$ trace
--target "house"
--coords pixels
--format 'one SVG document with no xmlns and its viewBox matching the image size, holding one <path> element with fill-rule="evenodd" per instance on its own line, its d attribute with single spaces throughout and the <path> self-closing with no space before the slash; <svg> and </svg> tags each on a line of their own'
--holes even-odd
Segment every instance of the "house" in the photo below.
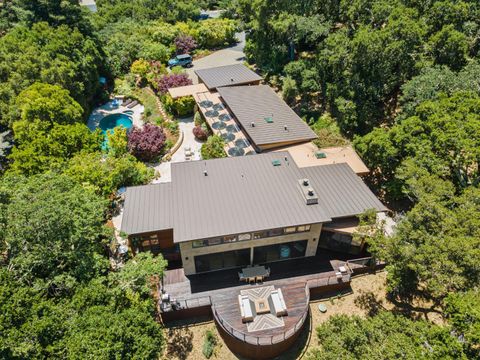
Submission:
<svg viewBox="0 0 480 360">
<path fill-rule="evenodd" d="M 171 164 L 172 179 L 169 183 L 131 187 L 127 189 L 121 230 L 127 234 L 133 251 L 150 251 L 160 254 L 183 268 L 186 275 L 273 262 L 302 257 L 315 256 L 319 247 L 358 254 L 364 246 L 351 235 L 358 222 L 358 215 L 369 209 L 384 213 L 386 208 L 347 164 L 343 163 L 299 168 L 288 152 L 272 152 L 253 156 L 237 157 Z"/>
</svg>

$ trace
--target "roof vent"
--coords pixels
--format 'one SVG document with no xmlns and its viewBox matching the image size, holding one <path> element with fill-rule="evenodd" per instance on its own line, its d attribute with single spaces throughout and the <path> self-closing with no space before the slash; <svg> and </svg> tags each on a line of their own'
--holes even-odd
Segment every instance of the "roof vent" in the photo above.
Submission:
<svg viewBox="0 0 480 360">
<path fill-rule="evenodd" d="M 299 180 L 298 181 L 299 187 L 303 197 L 307 205 L 318 204 L 318 197 L 314 189 L 310 185 L 310 183 L 308 179 L 301 179 Z"/>
<path fill-rule="evenodd" d="M 284 130 L 287 131 L 288 131 L 288 126 L 286 125 L 284 125 Z"/>
<path fill-rule="evenodd" d="M 204 176 L 208 176 L 208 174 L 207 170 L 204 170 L 203 174 L 204 172 Z"/>
<path fill-rule="evenodd" d="M 255 127 L 255 123 L 253 122 L 251 122 L 251 127 Z"/>
<path fill-rule="evenodd" d="M 232 77 L 230 80 L 233 84 L 234 80 Z"/>
<path fill-rule="evenodd" d="M 320 151 L 316 151 L 318 152 L 315 152 L 315 157 L 318 159 L 323 159 L 327 157 L 326 153 Z"/>
<path fill-rule="evenodd" d="M 280 166 L 281 164 L 280 160 L 273 160 L 272 163 L 273 166 Z"/>
</svg>

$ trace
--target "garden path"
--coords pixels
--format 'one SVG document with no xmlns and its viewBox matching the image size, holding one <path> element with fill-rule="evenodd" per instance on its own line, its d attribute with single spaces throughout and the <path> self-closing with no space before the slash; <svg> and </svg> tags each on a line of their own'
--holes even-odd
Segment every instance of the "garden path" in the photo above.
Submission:
<svg viewBox="0 0 480 360">
<path fill-rule="evenodd" d="M 179 149 L 173 154 L 171 160 L 163 162 L 154 167 L 156 171 L 160 172 L 160 177 L 152 181 L 153 183 L 171 182 L 171 162 L 181 162 L 186 161 L 185 156 L 185 147 L 189 147 L 194 153 L 190 160 L 200 160 L 200 150 L 202 142 L 198 141 L 193 134 L 193 129 L 195 126 L 194 122 L 193 117 L 183 118 L 178 120 L 179 127 L 179 131 L 183 132 L 184 136 L 183 142 Z"/>
</svg>

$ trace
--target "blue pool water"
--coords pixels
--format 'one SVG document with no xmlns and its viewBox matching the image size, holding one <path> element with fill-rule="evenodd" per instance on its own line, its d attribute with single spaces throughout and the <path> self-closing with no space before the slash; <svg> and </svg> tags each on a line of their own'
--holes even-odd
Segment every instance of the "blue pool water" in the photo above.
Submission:
<svg viewBox="0 0 480 360">
<path fill-rule="evenodd" d="M 122 126 L 126 128 L 126 129 L 130 129 L 132 126 L 132 121 L 130 117 L 124 114 L 112 114 L 106 116 L 100 120 L 99 126 L 101 130 L 105 133 L 110 130 L 112 130 L 116 127 L 118 126 Z"/>
</svg>

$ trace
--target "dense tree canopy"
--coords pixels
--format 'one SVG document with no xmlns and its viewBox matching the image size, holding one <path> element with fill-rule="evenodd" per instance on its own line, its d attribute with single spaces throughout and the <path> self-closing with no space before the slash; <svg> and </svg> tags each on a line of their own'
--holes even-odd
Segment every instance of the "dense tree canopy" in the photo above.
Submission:
<svg viewBox="0 0 480 360">
<path fill-rule="evenodd" d="M 458 92 L 449 97 L 442 95 L 437 95 L 437 100 L 423 102 L 416 108 L 415 115 L 400 122 L 389 129 L 378 128 L 356 141 L 356 146 L 367 165 L 373 169 L 377 168 L 382 176 L 381 185 L 394 196 L 410 195 L 404 187 L 405 180 L 416 176 L 422 170 L 453 182 L 459 190 L 470 185 L 478 185 L 480 181 L 479 167 L 480 153 L 480 95 L 470 92 Z"/>
<path fill-rule="evenodd" d="M 31 359 L 54 358 L 82 359 L 86 358 L 111 359 L 119 356 L 123 359 L 158 359 L 163 343 L 163 328 L 153 318 L 154 307 L 152 302 L 139 293 L 122 290 L 106 276 L 100 276 L 76 288 L 74 294 L 68 297 L 52 299 L 47 298 L 43 293 L 31 287 L 26 286 L 16 279 L 4 268 L 0 268 L 0 327 L 2 334 L 0 341 L 0 357 L 8 359 Z"/>
<path fill-rule="evenodd" d="M 100 271 L 105 269 L 105 261 L 101 261 L 101 239 L 103 232 L 104 200 L 95 195 L 91 189 L 80 186 L 65 176 L 46 174 L 27 178 L 21 177 L 6 177 L 0 184 L 1 190 L 2 224 L 0 235 L 2 249 L 6 250 L 8 267 L 15 277 L 28 285 L 34 285 L 54 292 L 72 288 L 77 281 L 84 281 L 93 277 Z"/>
<path fill-rule="evenodd" d="M 395 234 L 391 237 L 381 237 L 370 240 L 370 250 L 377 256 L 388 261 L 390 291 L 395 295 L 408 298 L 418 295 L 438 303 L 450 293 L 458 291 L 465 291 L 473 287 L 480 286 L 480 273 L 476 259 L 480 256 L 480 217 L 475 215 L 480 213 L 480 189 L 471 187 L 459 196 L 455 196 L 455 190 L 451 182 L 441 180 L 432 175 L 419 175 L 418 179 L 409 179 L 409 185 L 418 202 L 398 225 Z"/>
<path fill-rule="evenodd" d="M 321 345 L 320 349 L 314 351 L 307 357 L 311 360 L 347 359 L 352 360 L 383 359 L 387 360 L 402 359 L 414 360 L 419 359 L 460 359 L 465 357 L 462 344 L 457 338 L 450 333 L 448 328 L 437 327 L 421 320 L 415 321 L 386 312 L 382 312 L 370 318 L 364 319 L 355 316 L 337 315 L 317 328 L 317 334 Z"/>
<path fill-rule="evenodd" d="M 83 110 L 81 106 L 70 96 L 68 91 L 57 85 L 44 84 L 40 83 L 35 83 L 20 93 L 16 99 L 15 110 L 18 110 L 20 119 L 29 122 L 36 120 L 47 121 L 62 124 L 71 124 L 82 120 Z"/>
<path fill-rule="evenodd" d="M 30 29 L 21 25 L 17 26 L 0 39 L 0 61 L 1 65 L 0 74 L 0 115 L 1 123 L 5 125 L 14 120 L 17 112 L 15 105 L 17 96 L 20 92 L 36 82 L 58 85 L 68 90 L 70 94 L 82 107 L 86 108 L 97 92 L 99 72 L 102 66 L 102 56 L 99 50 L 99 45 L 76 29 L 74 30 L 65 25 L 54 28 L 45 23 L 36 23 Z"/>
<path fill-rule="evenodd" d="M 38 22 L 46 22 L 53 26 L 66 25 L 72 28 L 79 28 L 82 33 L 86 34 L 92 32 L 92 27 L 89 20 L 84 11 L 79 5 L 79 0 L 64 0 L 60 1 L 44 0 L 7 0 L 2 2 L 2 6 L 0 9 L 0 31 L 5 30 L 18 23 L 26 24 L 30 26 Z"/>
<path fill-rule="evenodd" d="M 128 1 L 120 0 L 97 0 L 96 2 L 98 11 L 95 17 L 96 22 L 101 26 L 113 23 L 127 19 L 131 19 L 135 22 L 145 22 L 149 20 L 156 20 L 160 19 L 169 22 L 184 21 L 192 19 L 200 14 L 200 2 L 195 0 L 132 0 Z"/>
<path fill-rule="evenodd" d="M 14 124 L 14 131 L 16 144 L 13 148 L 10 157 L 12 161 L 11 170 L 13 172 L 29 175 L 40 173 L 53 169 L 57 169 L 77 153 L 81 151 L 91 152 L 100 150 L 103 136 L 100 131 L 92 132 L 86 125 L 79 123 L 68 125 L 62 125 L 55 123 L 51 124 L 38 120 L 32 122 L 24 121 L 19 121 Z"/>
<path fill-rule="evenodd" d="M 467 351 L 472 358 L 478 358 L 480 355 L 480 291 L 477 287 L 464 293 L 453 293 L 448 296 L 445 301 L 445 312 L 448 320 L 457 335 L 463 338 Z"/>
<path fill-rule="evenodd" d="M 83 184 L 89 184 L 99 195 L 108 196 L 112 194 L 121 187 L 139 185 L 147 183 L 153 178 L 154 170 L 146 167 L 143 163 L 139 162 L 130 154 L 125 154 L 116 157 L 112 156 L 105 157 L 99 152 L 94 153 L 82 152 L 73 157 L 69 162 L 65 172 L 68 176 Z"/>
<path fill-rule="evenodd" d="M 476 1 L 446 1 L 416 2 L 397 0 L 299 2 L 262 0 L 253 2 L 245 0 L 239 0 L 237 10 L 251 31 L 246 48 L 247 58 L 258 65 L 268 75 L 283 75 L 289 78 L 283 82 L 290 95 L 296 89 L 302 93 L 300 110 L 304 113 L 330 111 L 337 119 L 342 130 L 347 134 L 366 133 L 381 123 L 391 122 L 396 115 L 400 88 L 421 69 L 435 64 L 448 66 L 455 71 L 459 70 L 474 57 L 478 56 L 480 23 L 480 8 Z"/>
</svg>

